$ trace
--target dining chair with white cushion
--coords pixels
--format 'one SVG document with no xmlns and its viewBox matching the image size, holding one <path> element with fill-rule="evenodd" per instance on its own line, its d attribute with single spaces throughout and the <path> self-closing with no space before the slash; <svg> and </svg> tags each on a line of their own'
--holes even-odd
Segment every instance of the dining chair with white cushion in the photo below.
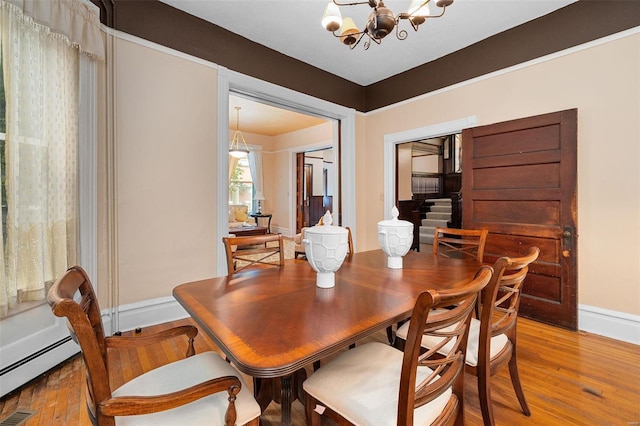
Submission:
<svg viewBox="0 0 640 426">
<path fill-rule="evenodd" d="M 481 411 L 485 425 L 494 425 L 494 421 L 491 397 L 490 377 L 501 371 L 503 367 L 508 366 L 513 387 L 523 412 L 527 416 L 531 415 L 521 384 L 517 363 L 517 319 L 523 283 L 527 275 L 529 265 L 537 259 L 540 251 L 537 247 L 531 247 L 523 257 L 501 257 L 494 264 L 494 275 L 478 300 L 477 318 L 471 320 L 466 356 L 466 372 L 477 376 Z M 408 327 L 404 325 L 398 329 L 396 336 L 396 346 L 401 349 L 408 336 Z M 426 349 L 440 347 L 441 341 L 431 336 L 423 336 L 422 345 Z M 444 346 L 439 351 L 446 351 L 448 347 Z"/>
<path fill-rule="evenodd" d="M 156 426 L 195 425 L 259 425 L 260 407 L 239 373 L 216 353 L 210 351 L 195 355 L 193 343 L 198 331 L 196 327 L 189 325 L 171 328 L 152 335 L 126 336 L 105 336 L 97 298 L 86 272 L 76 265 L 55 281 L 48 294 L 48 301 L 55 316 L 66 317 L 69 330 L 73 339 L 79 344 L 86 369 L 87 407 L 92 423 L 102 426 L 152 425 Z M 189 339 L 186 358 L 158 367 L 136 377 L 112 391 L 110 384 L 110 373 L 118 364 L 108 362 L 108 349 L 139 348 L 183 335 Z M 79 300 L 74 299 L 79 291 Z"/>
<path fill-rule="evenodd" d="M 323 414 L 340 424 L 349 424 L 362 426 L 454 424 L 464 425 L 464 356 L 468 334 L 468 327 L 478 294 L 491 279 L 492 267 L 483 266 L 472 280 L 452 290 L 442 291 L 429 290 L 420 294 L 414 306 L 408 328 L 409 332 L 405 350 L 401 351 L 387 344 L 379 342 L 366 343 L 340 354 L 313 373 L 302 385 L 306 394 L 307 416 L 312 426 L 320 426 Z M 433 335 L 452 343 L 445 357 L 440 356 L 435 349 L 422 353 L 420 344 L 423 335 Z M 453 309 L 435 314 L 434 308 L 456 305 Z M 453 330 L 442 333 L 442 329 L 454 325 Z"/>
</svg>

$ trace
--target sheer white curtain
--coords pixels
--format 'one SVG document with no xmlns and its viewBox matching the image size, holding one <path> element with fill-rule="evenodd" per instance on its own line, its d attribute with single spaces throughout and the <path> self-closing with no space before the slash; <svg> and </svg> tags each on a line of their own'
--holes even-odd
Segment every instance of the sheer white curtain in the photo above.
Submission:
<svg viewBox="0 0 640 426">
<path fill-rule="evenodd" d="M 231 155 L 229 155 L 229 184 L 231 183 L 231 179 L 234 173 L 236 167 L 238 163 L 239 159 Z"/>
<path fill-rule="evenodd" d="M 78 179 L 77 175 L 78 127 L 78 86 L 79 51 L 84 52 L 95 58 L 104 57 L 104 47 L 89 47 L 96 38 L 95 33 L 101 38 L 95 17 L 87 19 L 89 9 L 78 0 L 38 0 L 34 1 L 0 0 L 0 35 L 6 104 L 5 183 L 7 210 L 6 227 L 3 231 L 4 251 L 0 250 L 0 316 L 20 302 L 38 300 L 45 298 L 46 286 L 78 258 Z M 95 35 L 87 37 L 89 31 Z"/>
<path fill-rule="evenodd" d="M 255 150 L 250 148 L 250 151 L 248 155 L 249 168 L 251 173 L 255 194 L 259 193 L 263 194 L 263 184 L 262 161 L 262 150 Z"/>
</svg>

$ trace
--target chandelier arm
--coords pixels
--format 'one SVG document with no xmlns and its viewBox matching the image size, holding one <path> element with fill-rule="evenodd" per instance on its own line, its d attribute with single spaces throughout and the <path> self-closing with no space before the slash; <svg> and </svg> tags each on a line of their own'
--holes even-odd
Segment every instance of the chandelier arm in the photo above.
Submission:
<svg viewBox="0 0 640 426">
<path fill-rule="evenodd" d="M 408 36 L 408 32 L 405 30 L 404 29 L 400 30 L 400 28 L 397 24 L 396 26 L 396 35 L 397 39 L 401 40 L 405 40 Z M 416 25 L 412 23 L 412 27 L 413 26 L 415 31 L 417 31 L 417 26 L 414 26 Z"/>
<path fill-rule="evenodd" d="M 430 15 L 424 16 L 425 19 L 432 18 L 437 18 L 441 17 L 445 14 L 446 8 L 448 6 L 444 6 L 443 5 L 442 10 L 443 8 L 442 13 L 441 13 L 437 15 Z M 413 16 L 408 14 L 407 18 L 403 18 L 406 19 L 411 17 Z"/>
<path fill-rule="evenodd" d="M 360 36 L 359 38 L 363 37 L 361 36 L 367 33 L 368 32 L 365 28 L 365 30 L 355 33 L 349 34 L 355 36 Z M 332 33 L 334 37 L 339 38 L 343 37 L 342 36 L 342 35 L 336 33 L 338 32 L 334 31 Z M 358 43 L 353 43 L 356 44 Z"/>
<path fill-rule="evenodd" d="M 371 40 L 375 42 L 376 44 L 380 45 L 382 40 L 382 39 L 377 38 L 373 37 L 370 34 L 369 36 L 369 40 Z"/>
<path fill-rule="evenodd" d="M 357 40 L 357 41 L 348 47 L 352 50 L 360 43 L 363 38 L 365 34 L 370 38 L 370 35 L 369 35 L 367 30 L 362 31 L 364 32 L 359 33 L 360 35 Z M 365 41 L 363 45 L 364 46 L 364 50 L 367 50 L 369 46 L 369 41 Z"/>
</svg>

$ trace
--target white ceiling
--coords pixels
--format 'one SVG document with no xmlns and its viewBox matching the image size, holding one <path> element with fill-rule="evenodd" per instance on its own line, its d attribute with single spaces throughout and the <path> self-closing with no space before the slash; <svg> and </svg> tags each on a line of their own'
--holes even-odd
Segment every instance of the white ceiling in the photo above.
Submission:
<svg viewBox="0 0 640 426">
<path fill-rule="evenodd" d="M 321 19 L 328 0 L 160 0 L 167 4 L 208 21 L 246 38 L 304 62 L 364 86 L 371 84 L 461 49 L 498 33 L 549 13 L 577 0 L 456 0 L 439 19 L 428 19 L 415 33 L 406 21 L 400 23 L 402 29 L 408 30 L 408 39 L 401 41 L 395 38 L 395 33 L 388 35 L 379 46 L 374 43 L 365 52 L 362 42 L 353 50 L 342 44 L 330 33 L 321 26 Z M 366 4 L 341 8 L 343 17 L 351 16 L 361 29 L 372 9 Z M 411 0 L 386 0 L 385 5 L 396 13 L 406 12 Z"/>
<path fill-rule="evenodd" d="M 289 56 L 361 85 L 368 85 L 446 55 L 513 27 L 547 14 L 577 0 L 456 0 L 441 18 L 427 20 L 415 33 L 407 22 L 400 22 L 401 28 L 408 30 L 408 38 L 402 41 L 395 38 L 395 33 L 389 34 L 379 46 L 373 42 L 368 50 L 364 50 L 362 42 L 352 51 L 321 26 L 321 19 L 328 0 L 160 0 L 165 3 Z M 231 96 L 229 106 L 229 129 L 235 129 L 236 115 L 235 106 L 241 106 L 240 131 L 271 136 L 286 133 L 319 124 L 322 120 L 258 103 L 246 98 Z M 341 8 L 343 17 L 351 16 L 359 27 L 363 27 L 371 8 L 366 4 Z M 396 13 L 405 12 L 411 0 L 386 0 L 385 5 Z"/>
</svg>

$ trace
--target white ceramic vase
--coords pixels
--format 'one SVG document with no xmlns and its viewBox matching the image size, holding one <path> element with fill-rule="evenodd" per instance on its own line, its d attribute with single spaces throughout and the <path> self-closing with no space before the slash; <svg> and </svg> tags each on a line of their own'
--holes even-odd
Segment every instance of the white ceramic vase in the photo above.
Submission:
<svg viewBox="0 0 640 426">
<path fill-rule="evenodd" d="M 378 235 L 379 243 L 382 249 L 388 257 L 387 267 L 393 269 L 401 269 L 403 266 L 403 257 L 411 248 L 413 241 L 413 223 L 398 219 L 399 213 L 398 209 L 394 206 L 392 210 L 392 219 L 378 222 Z"/>
<path fill-rule="evenodd" d="M 305 252 L 307 259 L 311 266 L 317 273 L 316 285 L 321 288 L 330 288 L 335 286 L 335 273 L 341 266 L 348 252 L 348 231 L 344 228 L 332 225 L 332 217 L 328 210 L 323 217 L 323 224 L 314 226 L 305 230 L 305 237 L 302 241 L 305 247 Z"/>
</svg>

